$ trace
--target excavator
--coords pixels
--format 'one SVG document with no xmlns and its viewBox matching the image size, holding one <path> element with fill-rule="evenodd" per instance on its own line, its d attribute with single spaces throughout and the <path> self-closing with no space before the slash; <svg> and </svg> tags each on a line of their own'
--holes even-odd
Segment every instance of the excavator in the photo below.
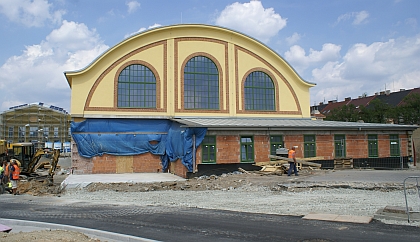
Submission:
<svg viewBox="0 0 420 242">
<path fill-rule="evenodd" d="M 49 151 L 42 149 L 38 149 L 35 151 L 34 143 L 14 143 L 10 145 L 8 153 L 10 160 L 15 159 L 19 165 L 21 169 L 21 175 L 24 175 L 28 177 L 28 179 L 33 178 L 46 178 L 52 181 L 59 159 L 60 154 L 60 150 L 56 149 Z M 45 175 L 40 175 L 37 171 L 41 166 L 48 167 L 48 173 Z M 49 160 L 44 158 L 40 163 L 40 161 L 43 156 L 48 156 L 52 158 Z"/>
</svg>

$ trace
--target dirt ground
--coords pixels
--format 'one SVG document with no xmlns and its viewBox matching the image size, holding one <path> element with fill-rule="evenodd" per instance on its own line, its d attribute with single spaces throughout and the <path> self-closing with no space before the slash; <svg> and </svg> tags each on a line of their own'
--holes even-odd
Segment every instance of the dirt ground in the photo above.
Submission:
<svg viewBox="0 0 420 242">
<path fill-rule="evenodd" d="M 260 186 L 269 187 L 273 189 L 278 189 L 278 183 L 287 180 L 287 174 L 256 172 L 250 172 L 249 174 L 243 173 L 231 173 L 218 176 L 214 175 L 208 176 L 203 176 L 186 180 L 187 181 L 171 182 L 143 183 L 93 183 L 86 188 L 89 192 L 104 190 L 111 190 L 121 192 L 143 192 L 169 190 L 177 191 L 182 190 L 194 191 L 213 190 L 229 190 L 236 189 L 243 186 Z M 69 175 L 66 174 L 55 175 L 52 183 L 45 179 L 22 179 L 19 181 L 18 192 L 20 194 L 26 194 L 34 196 L 57 196 L 62 192 L 60 186 L 61 182 Z M 309 176 L 325 172 L 321 170 L 300 170 L 300 176 Z"/>
<path fill-rule="evenodd" d="M 121 192 L 145 192 L 167 190 L 172 190 L 176 191 L 183 190 L 195 191 L 210 190 L 231 190 L 246 186 L 261 186 L 268 187 L 272 189 L 279 189 L 278 184 L 287 179 L 287 174 L 273 173 L 251 172 L 249 174 L 243 173 L 231 173 L 218 176 L 213 175 L 209 176 L 203 176 L 186 180 L 187 181 L 173 182 L 141 183 L 116 183 L 110 184 L 98 183 L 94 183 L 85 188 L 89 191 L 111 190 Z M 40 231 L 12 233 L 4 233 L 0 235 L 0 241 L 14 242 L 23 241 L 46 242 L 61 241 L 70 242 L 75 241 L 86 242 L 91 241 L 99 242 L 99 239 L 91 238 L 82 233 L 62 230 L 38 230 Z M 69 175 L 66 174 L 55 175 L 52 183 L 46 180 L 42 180 L 30 179 L 32 180 L 23 179 L 19 181 L 18 190 L 19 194 L 28 194 L 34 196 L 59 196 L 61 192 L 60 185 L 63 180 Z M 325 171 L 317 170 L 300 170 L 300 176 L 310 176 Z"/>
<path fill-rule="evenodd" d="M 41 230 L 39 231 L 28 232 L 10 233 L 6 233 L 0 234 L 0 241 L 11 242 L 21 242 L 25 241 L 38 242 L 100 242 L 100 240 L 93 238 L 91 238 L 82 233 L 72 231 L 62 230 Z"/>
</svg>

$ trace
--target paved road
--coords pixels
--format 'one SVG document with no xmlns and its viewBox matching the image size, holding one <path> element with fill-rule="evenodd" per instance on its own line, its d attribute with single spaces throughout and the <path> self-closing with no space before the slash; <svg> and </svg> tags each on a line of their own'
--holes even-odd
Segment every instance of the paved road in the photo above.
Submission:
<svg viewBox="0 0 420 242">
<path fill-rule="evenodd" d="M 102 205 L 66 200 L 55 197 L 35 197 L 24 195 L 19 196 L 1 195 L 2 208 L 0 214 L 0 218 L 19 219 L 62 224 L 102 230 L 162 241 L 226 241 L 230 242 L 243 241 L 374 241 L 420 241 L 420 228 L 416 227 L 389 225 L 374 221 L 369 224 L 355 224 L 308 220 L 304 220 L 300 217 L 245 213 L 217 210 L 169 207 Z"/>
</svg>

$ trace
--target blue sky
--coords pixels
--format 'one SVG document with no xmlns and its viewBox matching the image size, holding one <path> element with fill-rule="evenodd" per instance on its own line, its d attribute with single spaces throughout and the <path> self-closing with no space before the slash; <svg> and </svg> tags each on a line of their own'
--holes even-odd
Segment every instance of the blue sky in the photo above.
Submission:
<svg viewBox="0 0 420 242">
<path fill-rule="evenodd" d="M 267 45 L 291 64 L 302 78 L 318 85 L 310 89 L 312 104 L 335 99 L 342 100 L 346 97 L 356 98 L 364 93 L 370 95 L 387 89 L 393 91 L 420 87 L 420 1 L 416 0 L 282 0 L 240 1 L 218 0 L 207 1 L 197 0 L 41 0 L 0 0 L 0 112 L 12 106 L 27 103 L 42 102 L 70 110 L 70 89 L 62 72 L 81 69 L 106 50 L 131 35 L 155 27 L 186 23 L 206 24 L 223 26 L 246 34 L 259 40 Z"/>
</svg>

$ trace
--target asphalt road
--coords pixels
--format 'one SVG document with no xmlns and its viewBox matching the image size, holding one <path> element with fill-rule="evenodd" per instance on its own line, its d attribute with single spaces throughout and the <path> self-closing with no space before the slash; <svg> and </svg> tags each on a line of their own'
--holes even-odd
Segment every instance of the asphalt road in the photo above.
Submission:
<svg viewBox="0 0 420 242">
<path fill-rule="evenodd" d="M 127 206 L 96 204 L 81 202 L 64 202 L 58 198 L 33 197 L 24 195 L 20 196 L 0 195 L 1 206 L 0 213 L 1 218 L 15 219 L 35 221 L 69 225 L 113 232 L 162 241 L 233 241 L 348 241 L 420 241 L 420 227 L 389 225 L 374 221 L 369 224 L 359 224 L 304 220 L 300 217 L 245 213 L 219 210 L 211 210 L 191 208 L 139 206 Z"/>
</svg>

